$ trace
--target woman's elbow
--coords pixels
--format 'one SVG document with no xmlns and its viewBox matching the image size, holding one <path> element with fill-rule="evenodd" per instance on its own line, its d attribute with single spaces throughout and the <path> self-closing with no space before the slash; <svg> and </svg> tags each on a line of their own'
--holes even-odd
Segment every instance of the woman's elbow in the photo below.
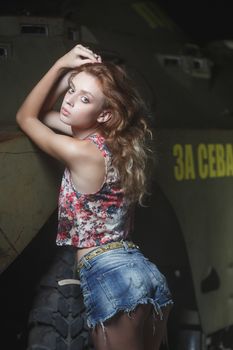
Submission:
<svg viewBox="0 0 233 350">
<path fill-rule="evenodd" d="M 23 111 L 19 110 L 18 111 L 16 114 L 16 122 L 20 128 L 23 132 L 27 133 L 28 125 L 29 124 L 28 121 L 29 121 L 27 116 L 23 113 L 21 112 Z"/>
<path fill-rule="evenodd" d="M 26 114 L 22 112 L 24 111 L 21 110 L 21 108 L 17 111 L 16 116 L 16 121 L 18 125 L 22 128 L 25 123 L 26 123 L 28 118 Z"/>
<path fill-rule="evenodd" d="M 19 109 L 16 114 L 16 121 L 19 126 L 21 126 L 22 121 L 23 117 L 22 119 L 22 114 Z"/>
</svg>

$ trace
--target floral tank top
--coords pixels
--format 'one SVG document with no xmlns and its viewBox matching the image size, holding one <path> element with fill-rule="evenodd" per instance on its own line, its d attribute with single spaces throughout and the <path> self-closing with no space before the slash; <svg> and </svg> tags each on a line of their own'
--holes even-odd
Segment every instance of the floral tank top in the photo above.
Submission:
<svg viewBox="0 0 233 350">
<path fill-rule="evenodd" d="M 127 201 L 121 188 L 118 173 L 113 167 L 111 163 L 112 157 L 111 153 L 107 147 L 104 138 L 98 135 L 92 135 L 87 138 L 95 144 L 103 155 L 105 162 L 105 177 L 104 182 L 100 190 L 95 193 L 89 194 L 85 194 L 81 193 L 74 187 L 69 169 L 66 167 L 62 180 L 59 197 L 58 220 L 58 231 L 56 241 L 57 245 L 70 245 L 81 248 L 85 248 L 92 247 L 114 241 L 118 241 L 127 238 L 129 234 L 131 225 L 131 215 L 132 207 Z"/>
</svg>

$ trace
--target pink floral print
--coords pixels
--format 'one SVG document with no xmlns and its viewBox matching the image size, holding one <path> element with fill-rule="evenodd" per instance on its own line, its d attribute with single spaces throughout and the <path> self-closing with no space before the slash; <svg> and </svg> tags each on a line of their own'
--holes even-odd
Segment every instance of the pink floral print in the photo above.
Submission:
<svg viewBox="0 0 233 350">
<path fill-rule="evenodd" d="M 93 194 L 84 194 L 77 191 L 74 187 L 69 169 L 65 169 L 61 185 L 59 199 L 58 224 L 58 231 L 56 241 L 57 245 L 70 245 L 81 248 L 93 247 L 110 242 L 125 239 L 129 234 L 131 223 L 131 206 L 126 199 L 120 185 L 120 179 L 118 173 L 111 164 L 112 155 L 106 145 L 103 137 L 99 135 L 93 135 L 87 138 L 94 143 L 101 152 L 105 160 L 105 167 L 106 169 L 105 180 L 100 190 Z"/>
</svg>

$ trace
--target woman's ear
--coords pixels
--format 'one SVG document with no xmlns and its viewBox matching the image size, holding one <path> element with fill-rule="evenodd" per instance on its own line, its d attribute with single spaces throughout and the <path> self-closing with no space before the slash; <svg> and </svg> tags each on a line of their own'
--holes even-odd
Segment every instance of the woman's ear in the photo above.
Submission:
<svg viewBox="0 0 233 350">
<path fill-rule="evenodd" d="M 97 119 L 98 122 L 101 123 L 107 122 L 107 121 L 111 119 L 112 115 L 111 111 L 107 110 L 106 110 L 102 112 Z"/>
</svg>

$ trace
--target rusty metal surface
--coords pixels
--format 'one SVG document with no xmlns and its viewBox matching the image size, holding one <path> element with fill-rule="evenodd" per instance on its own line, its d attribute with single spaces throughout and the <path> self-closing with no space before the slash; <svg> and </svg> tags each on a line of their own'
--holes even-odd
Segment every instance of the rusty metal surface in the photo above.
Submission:
<svg viewBox="0 0 233 350">
<path fill-rule="evenodd" d="M 17 257 L 37 233 L 55 209 L 57 201 L 57 194 L 59 183 L 60 173 L 58 164 L 52 159 L 42 154 L 25 136 L 21 135 L 21 137 L 17 137 L 0 143 L 0 164 L 1 168 L 0 179 L 1 194 L 0 199 L 0 267 L 1 271 L 5 270 L 8 265 Z"/>
<path fill-rule="evenodd" d="M 233 130 L 160 130 L 158 136 L 159 141 L 158 150 L 158 165 L 156 173 L 156 179 L 175 211 L 184 236 L 191 265 L 197 301 L 202 327 L 206 333 L 210 333 L 233 324 L 233 241 L 232 228 L 233 206 L 232 202 L 233 194 Z"/>
</svg>

